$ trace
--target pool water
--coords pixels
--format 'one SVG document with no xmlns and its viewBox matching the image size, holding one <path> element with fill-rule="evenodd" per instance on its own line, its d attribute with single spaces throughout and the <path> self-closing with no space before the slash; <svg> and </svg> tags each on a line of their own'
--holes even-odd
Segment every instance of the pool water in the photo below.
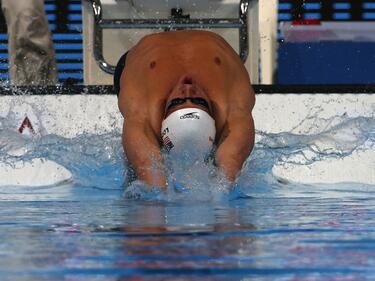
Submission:
<svg viewBox="0 0 375 281">
<path fill-rule="evenodd" d="M 27 147 L 23 160 L 44 157 L 63 165 L 73 173 L 73 179 L 60 185 L 43 187 L 0 187 L 0 280 L 375 280 L 375 186 L 356 183 L 322 184 L 312 185 L 280 182 L 272 176 L 271 169 L 276 161 L 292 158 L 311 148 L 314 153 L 302 161 L 317 161 L 332 157 L 340 158 L 364 147 L 373 150 L 375 142 L 375 119 L 358 117 L 354 119 L 341 118 L 338 122 L 328 122 L 323 131 L 300 135 L 288 133 L 272 134 L 257 131 L 257 143 L 244 168 L 235 192 L 228 191 L 226 184 L 220 177 L 210 179 L 207 174 L 212 168 L 199 163 L 184 172 L 179 171 L 178 177 L 188 190 L 182 192 L 171 189 L 166 195 L 158 193 L 147 194 L 137 181 L 129 189 L 137 193 L 138 199 L 130 198 L 123 186 L 125 166 L 118 132 L 101 135 L 80 135 L 70 140 L 49 134 L 33 140 L 12 136 L 12 144 L 5 145 L 3 140 L 0 149 L 0 161 L 15 162 L 18 156 L 10 156 L 6 151 L 17 145 Z M 10 136 L 3 121 L 1 136 Z"/>
</svg>

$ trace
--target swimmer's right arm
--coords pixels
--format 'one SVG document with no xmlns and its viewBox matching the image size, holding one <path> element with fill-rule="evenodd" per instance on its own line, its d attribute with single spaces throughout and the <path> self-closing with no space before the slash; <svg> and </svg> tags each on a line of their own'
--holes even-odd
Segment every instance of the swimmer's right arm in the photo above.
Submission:
<svg viewBox="0 0 375 281">
<path fill-rule="evenodd" d="M 136 119 L 126 119 L 124 122 L 122 140 L 124 150 L 128 160 L 133 165 L 138 179 L 142 181 L 151 187 L 159 187 L 163 190 L 166 191 L 167 186 L 164 173 L 163 163 L 158 140 L 149 125 Z"/>
<path fill-rule="evenodd" d="M 122 74 L 120 82 L 120 91 L 118 103 L 121 112 L 124 118 L 122 140 L 124 151 L 128 160 L 134 169 L 138 180 L 140 180 L 150 187 L 159 187 L 166 192 L 167 185 L 165 178 L 162 158 L 160 150 L 159 140 L 150 126 L 148 114 L 148 97 L 145 86 L 143 75 L 139 75 L 139 71 L 137 62 L 132 64 L 131 60 L 133 56 L 133 48 L 127 57 L 126 68 L 128 72 Z"/>
</svg>

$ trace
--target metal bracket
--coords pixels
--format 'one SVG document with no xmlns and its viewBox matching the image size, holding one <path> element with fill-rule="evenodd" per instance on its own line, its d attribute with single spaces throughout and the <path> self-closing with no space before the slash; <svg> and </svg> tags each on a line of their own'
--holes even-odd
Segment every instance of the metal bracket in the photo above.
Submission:
<svg viewBox="0 0 375 281">
<path fill-rule="evenodd" d="M 245 63 L 249 53 L 248 30 L 248 9 L 250 0 L 240 0 L 239 11 L 239 18 L 224 18 L 214 19 L 216 18 L 202 19 L 176 18 L 164 19 L 102 19 L 102 6 L 100 0 L 89 0 L 92 5 L 94 17 L 94 25 L 93 29 L 94 33 L 94 56 L 100 68 L 104 71 L 113 75 L 116 67 L 107 63 L 103 55 L 103 29 L 173 29 L 204 28 L 237 28 L 239 31 L 239 44 L 240 56 L 243 62 Z"/>
</svg>

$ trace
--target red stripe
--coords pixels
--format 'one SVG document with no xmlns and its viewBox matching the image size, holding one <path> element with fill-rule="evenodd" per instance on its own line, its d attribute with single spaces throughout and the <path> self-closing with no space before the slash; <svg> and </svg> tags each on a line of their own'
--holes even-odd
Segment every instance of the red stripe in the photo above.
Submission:
<svg viewBox="0 0 375 281">
<path fill-rule="evenodd" d="M 22 134 L 25 128 L 29 128 L 33 135 L 34 133 L 35 135 L 35 132 L 31 123 L 28 117 L 26 116 L 18 130 L 20 134 L 21 133 Z"/>
<path fill-rule="evenodd" d="M 321 25 L 321 21 L 316 19 L 303 19 L 301 20 L 297 20 L 292 23 L 292 25 Z"/>
</svg>

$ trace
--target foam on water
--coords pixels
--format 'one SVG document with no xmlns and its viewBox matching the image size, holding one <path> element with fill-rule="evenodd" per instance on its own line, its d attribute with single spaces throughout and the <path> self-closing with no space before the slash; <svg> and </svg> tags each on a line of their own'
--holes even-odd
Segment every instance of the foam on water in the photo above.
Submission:
<svg viewBox="0 0 375 281">
<path fill-rule="evenodd" d="M 259 135 L 263 137 L 259 143 L 260 145 L 275 149 L 281 148 L 286 150 L 282 154 L 289 156 L 303 155 L 295 160 L 289 160 L 299 164 L 306 164 L 329 157 L 343 157 L 351 154 L 354 150 L 358 149 L 368 141 L 369 148 L 373 147 L 375 136 L 375 119 L 372 118 L 360 117 L 349 119 L 341 116 L 341 122 L 331 122 L 339 118 L 335 117 L 329 120 L 323 120 L 320 124 L 331 124 L 331 126 L 318 126 L 321 128 L 319 132 L 300 134 L 287 133 L 273 134 L 265 134 L 259 131 Z"/>
<path fill-rule="evenodd" d="M 233 194 L 240 196 L 249 195 L 267 192 L 267 188 L 277 183 L 271 172 L 273 166 L 277 163 L 291 163 L 299 165 L 305 165 L 331 158 L 341 159 L 352 154 L 357 151 L 373 150 L 375 141 L 375 119 L 365 117 L 349 118 L 344 115 L 326 119 L 322 119 L 315 115 L 305 120 L 290 132 L 274 134 L 257 131 L 257 141 L 254 151 L 246 162 Z M 116 131 L 111 133 L 94 135 L 83 134 L 71 139 L 64 138 L 56 135 L 47 134 L 40 121 L 37 135 L 32 137 L 21 135 L 13 129 L 13 121 L 19 117 L 9 114 L 0 120 L 0 162 L 11 164 L 19 160 L 28 161 L 37 158 L 49 159 L 63 166 L 73 174 L 73 185 L 104 189 L 122 189 L 127 168 L 121 144 L 121 134 Z M 168 173 L 169 190 L 167 194 L 159 193 L 155 189 L 151 192 L 139 181 L 133 182 L 125 191 L 126 196 L 147 199 L 178 200 L 182 198 L 194 200 L 221 200 L 223 196 L 227 198 L 232 188 L 220 171 L 211 164 L 203 161 L 190 161 L 186 156 L 182 159 L 165 159 L 170 168 Z"/>
</svg>

